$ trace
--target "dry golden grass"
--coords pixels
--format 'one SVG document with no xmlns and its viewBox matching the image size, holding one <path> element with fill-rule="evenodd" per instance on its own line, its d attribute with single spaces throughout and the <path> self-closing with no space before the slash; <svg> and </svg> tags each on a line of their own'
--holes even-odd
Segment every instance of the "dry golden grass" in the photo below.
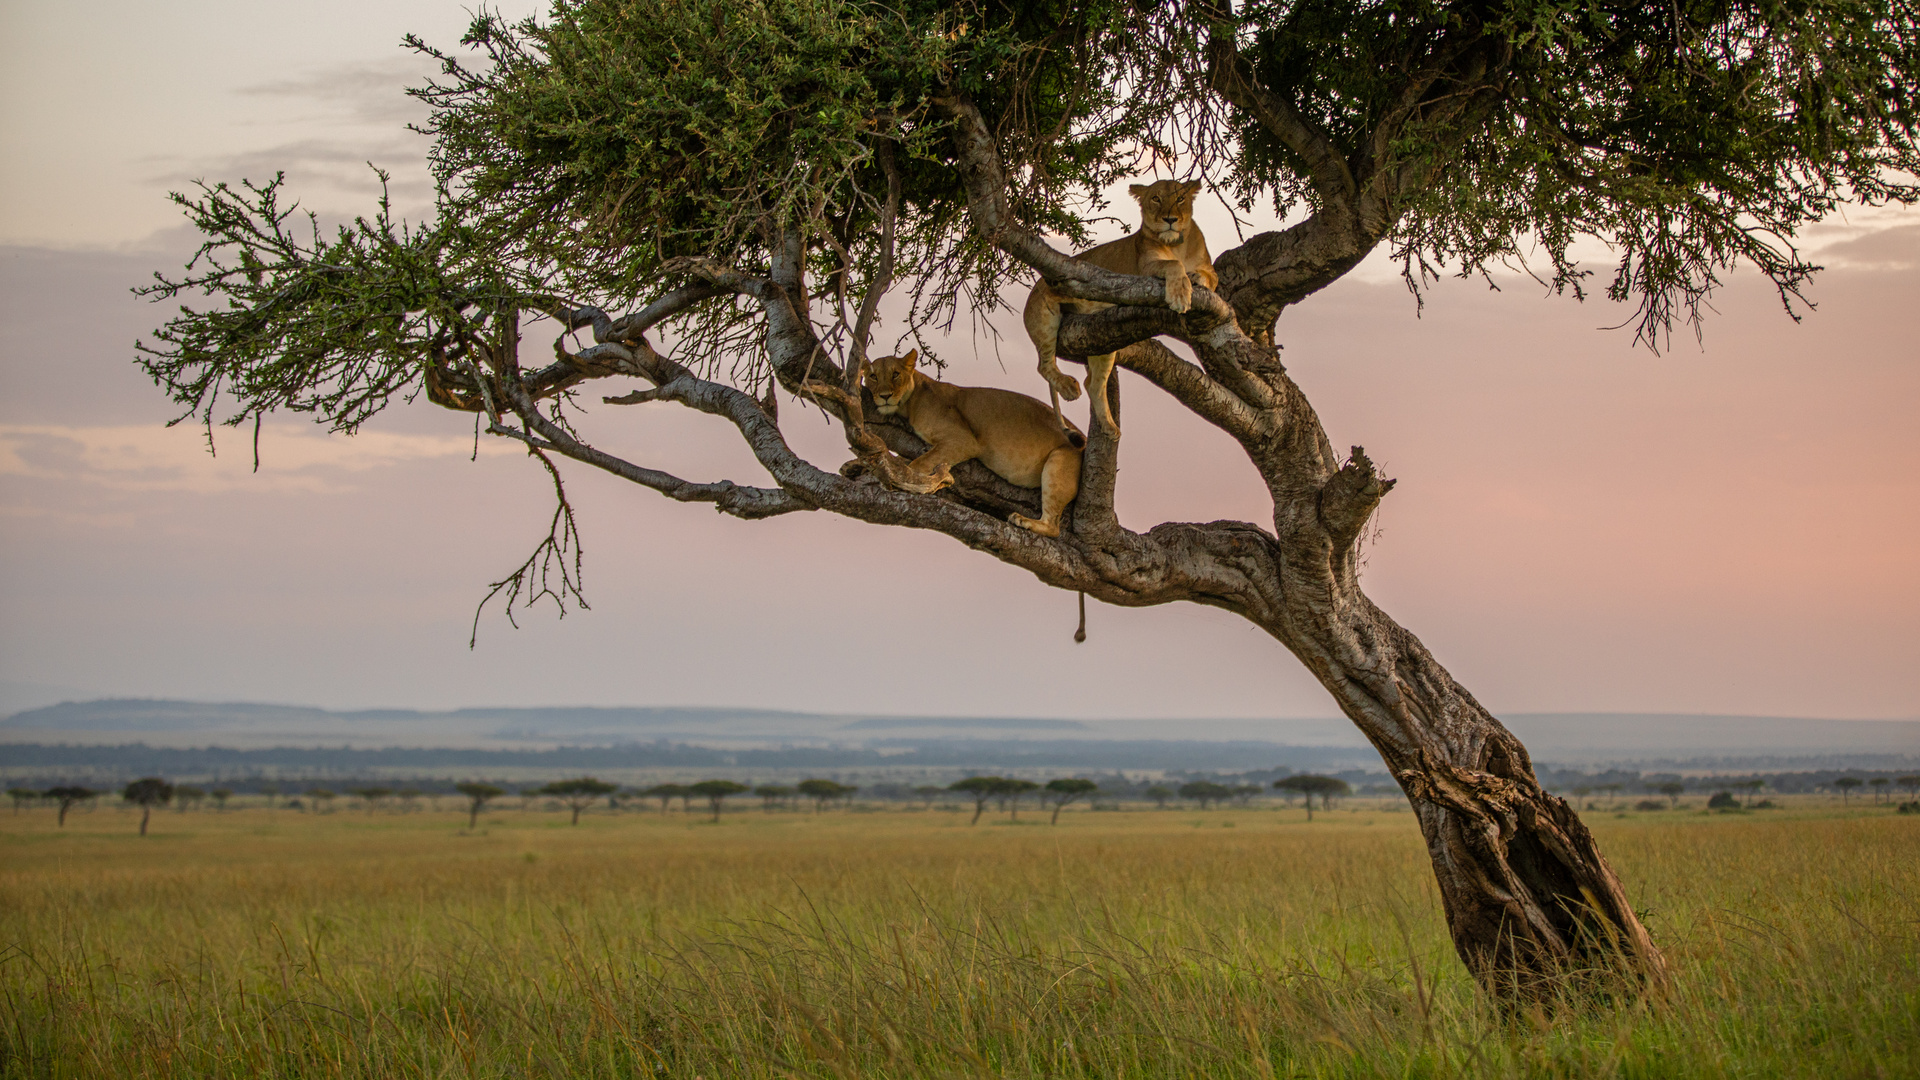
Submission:
<svg viewBox="0 0 1920 1080">
<path fill-rule="evenodd" d="M 57 832 L 50 811 L 0 816 L 1 1076 L 704 1077 L 740 1076 L 1703 1077 L 1920 1075 L 1920 821 L 1861 807 L 1716 817 L 1683 812 L 1595 818 L 1596 831 L 1677 970 L 1674 990 L 1661 1001 L 1589 1001 L 1549 1016 L 1500 1017 L 1483 1006 L 1451 953 L 1421 842 L 1407 812 L 1335 812 L 1306 825 L 1297 811 L 1067 812 L 1057 827 L 935 812 L 734 813 L 716 827 L 697 814 L 590 815 L 570 829 L 563 814 L 488 812 L 477 835 L 454 813 L 163 812 L 142 841 L 134 817 L 111 809 L 76 814 Z"/>
</svg>

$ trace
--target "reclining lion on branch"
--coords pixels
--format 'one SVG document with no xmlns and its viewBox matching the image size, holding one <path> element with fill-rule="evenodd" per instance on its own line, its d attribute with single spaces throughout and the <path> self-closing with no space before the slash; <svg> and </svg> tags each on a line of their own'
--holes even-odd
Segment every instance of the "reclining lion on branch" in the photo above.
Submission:
<svg viewBox="0 0 1920 1080">
<path fill-rule="evenodd" d="M 1042 511 L 1039 520 L 1014 512 L 1009 522 L 1047 537 L 1059 536 L 1063 512 L 1079 491 L 1084 435 L 1040 400 L 1000 388 L 959 386 L 938 381 L 917 370 L 917 349 L 904 355 L 880 358 L 864 371 L 864 381 L 881 415 L 902 414 L 917 436 L 929 444 L 929 449 L 907 465 L 907 476 L 892 478 L 896 486 L 927 494 L 953 483 L 950 467 L 975 458 L 995 474 L 1015 485 L 1040 489 Z"/>
<path fill-rule="evenodd" d="M 1143 222 L 1136 232 L 1083 252 L 1074 259 L 1117 273 L 1164 279 L 1166 306 L 1178 313 L 1191 308 L 1193 283 L 1214 290 L 1219 283 L 1202 233 L 1192 218 L 1193 198 L 1202 185 L 1196 181 L 1161 180 L 1149 185 L 1130 185 L 1129 192 L 1139 203 Z M 1064 310 L 1083 315 L 1114 306 L 1108 303 L 1063 297 L 1043 278 L 1033 286 L 1022 317 L 1039 356 L 1039 370 L 1052 389 L 1056 416 L 1059 398 L 1076 400 L 1081 392 L 1077 380 L 1057 369 L 1057 338 Z M 1108 408 L 1106 385 L 1115 363 L 1115 353 L 1087 357 L 1087 385 L 1093 418 L 1117 435 L 1118 427 Z"/>
</svg>

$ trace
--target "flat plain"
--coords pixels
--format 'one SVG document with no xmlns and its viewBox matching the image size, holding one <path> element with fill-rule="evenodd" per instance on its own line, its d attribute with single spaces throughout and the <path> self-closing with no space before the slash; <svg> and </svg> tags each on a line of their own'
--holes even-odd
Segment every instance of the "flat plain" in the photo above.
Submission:
<svg viewBox="0 0 1920 1080">
<path fill-rule="evenodd" d="M 112 805 L 76 811 L 62 830 L 46 808 L 0 816 L 0 1077 L 1476 1077 L 1920 1077 L 1920 818 L 1857 799 L 1849 808 L 1812 798 L 1777 810 L 1706 814 L 1697 800 L 1674 811 L 1585 814 L 1671 963 L 1674 979 L 1662 994 L 1571 997 L 1556 1008 L 1503 1014 L 1480 999 L 1451 950 L 1420 837 L 1405 806 L 1354 799 L 1309 823 L 1298 809 L 1066 811 L 1055 827 L 1031 810 L 1017 821 L 920 808 L 767 813 L 744 804 L 713 825 L 702 812 L 590 812 L 571 828 L 564 813 L 493 807 L 470 833 L 464 811 L 157 811 L 147 838 L 136 836 L 137 814 Z"/>
</svg>

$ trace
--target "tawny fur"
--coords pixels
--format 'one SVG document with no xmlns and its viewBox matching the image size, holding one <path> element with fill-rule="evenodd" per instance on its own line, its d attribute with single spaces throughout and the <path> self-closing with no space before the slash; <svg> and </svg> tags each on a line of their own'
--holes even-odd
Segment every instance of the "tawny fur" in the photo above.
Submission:
<svg viewBox="0 0 1920 1080">
<path fill-rule="evenodd" d="M 903 414 L 916 434 L 929 444 L 929 450 L 909 464 L 913 473 L 926 479 L 925 492 L 951 484 L 950 467 L 973 458 L 1010 483 L 1041 489 L 1042 514 L 1038 520 L 1016 513 L 1008 518 L 1012 523 L 1049 538 L 1060 534 L 1062 513 L 1078 492 L 1084 436 L 1045 403 L 1028 396 L 1004 389 L 958 386 L 938 381 L 917 370 L 917 349 L 903 356 L 876 359 L 865 373 L 865 383 L 882 415 Z"/>
<path fill-rule="evenodd" d="M 1129 192 L 1141 204 L 1142 224 L 1138 231 L 1078 255 L 1076 259 L 1117 273 L 1162 278 L 1165 283 L 1165 303 L 1176 313 L 1190 309 L 1193 283 L 1213 290 L 1218 283 L 1203 234 L 1192 219 L 1192 203 L 1201 183 L 1163 180 L 1150 185 L 1130 185 Z M 1081 393 L 1077 380 L 1057 369 L 1057 338 L 1063 310 L 1085 314 L 1114 306 L 1107 303 L 1061 297 L 1042 279 L 1033 288 L 1024 311 L 1024 323 L 1039 356 L 1039 370 L 1057 396 L 1073 401 Z M 1109 412 L 1106 387 L 1114 365 L 1114 353 L 1087 357 L 1087 385 L 1093 418 L 1117 434 L 1118 428 Z"/>
</svg>

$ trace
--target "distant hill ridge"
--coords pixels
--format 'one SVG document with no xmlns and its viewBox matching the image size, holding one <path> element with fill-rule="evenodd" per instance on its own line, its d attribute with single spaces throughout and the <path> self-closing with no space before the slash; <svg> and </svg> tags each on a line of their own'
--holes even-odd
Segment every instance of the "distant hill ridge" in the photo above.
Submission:
<svg viewBox="0 0 1920 1080">
<path fill-rule="evenodd" d="M 605 707 L 586 706 L 333 710 L 304 706 L 240 702 L 211 703 L 158 699 L 107 699 L 64 703 L 18 712 L 0 722 L 0 742 L 102 742 L 131 736 L 169 745 L 418 747 L 509 748 L 612 745 L 665 740 L 723 748 L 820 747 L 908 747 L 946 739 L 1021 741 L 1026 739 L 1167 740 L 1365 748 L 1359 732 L 1345 719 L 1268 719 L 1069 720 L 1053 718 L 882 716 L 709 706 Z M 1920 756 L 1920 720 L 1870 721 L 1724 715 L 1600 713 L 1511 714 L 1501 717 L 1540 759 L 1577 760 L 1716 755 L 1864 753 Z"/>
</svg>

